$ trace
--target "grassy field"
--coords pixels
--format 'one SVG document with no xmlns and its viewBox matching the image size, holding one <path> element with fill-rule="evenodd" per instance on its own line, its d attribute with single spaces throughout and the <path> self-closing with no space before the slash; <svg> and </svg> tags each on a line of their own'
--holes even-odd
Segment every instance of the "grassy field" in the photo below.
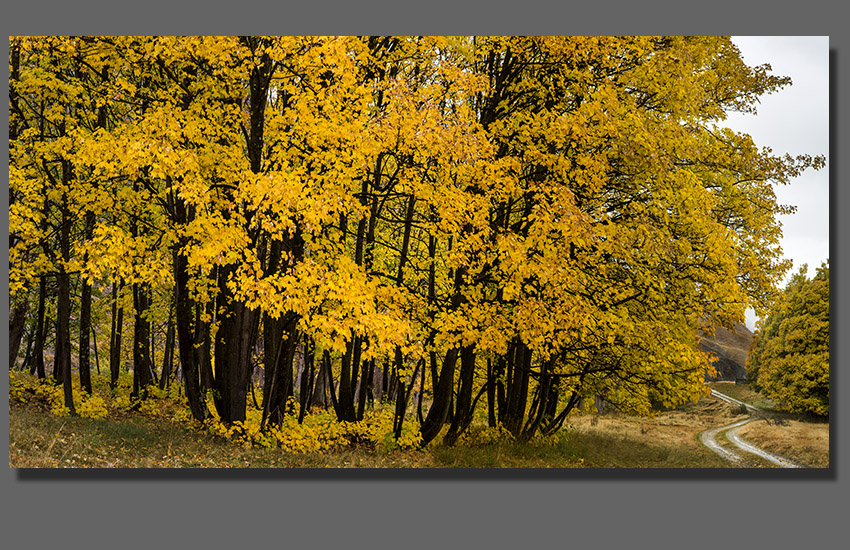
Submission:
<svg viewBox="0 0 850 550">
<path fill-rule="evenodd" d="M 423 449 L 388 449 L 380 445 L 362 443 L 313 452 L 294 452 L 254 446 L 196 429 L 184 421 L 129 412 L 98 419 L 52 415 L 44 405 L 34 401 L 10 404 L 9 466 L 15 468 L 487 468 L 721 468 L 731 466 L 698 441 L 699 432 L 747 417 L 739 409 L 713 397 L 643 418 L 614 414 L 569 416 L 565 428 L 554 438 L 521 445 L 505 437 L 495 437 L 482 427 L 473 426 L 470 438 L 452 448 L 439 444 L 439 438 Z M 749 424 L 741 434 L 757 445 L 815 467 L 829 465 L 828 424 L 794 421 L 782 425 L 762 421 Z M 719 383 L 718 390 L 748 402 L 763 402 L 764 398 L 741 385 Z"/>
<path fill-rule="evenodd" d="M 10 407 L 10 467 L 27 468 L 88 467 L 93 468 L 422 468 L 703 468 L 727 467 L 726 463 L 698 443 L 695 433 L 732 417 L 732 412 L 723 404 L 712 400 L 644 419 L 609 415 L 595 418 L 587 415 L 571 417 L 569 426 L 557 437 L 549 441 L 523 445 L 506 440 L 463 444 L 451 448 L 433 443 L 423 450 L 388 450 L 366 445 L 352 446 L 316 453 L 293 453 L 241 445 L 222 437 L 194 430 L 179 422 L 150 419 L 140 415 L 127 415 L 117 421 L 51 416 L 39 407 L 17 404 Z"/>
<path fill-rule="evenodd" d="M 809 467 L 822 468 L 829 467 L 829 424 L 825 423 L 805 422 L 790 420 L 787 425 L 770 424 L 762 419 L 742 427 L 739 432 L 741 436 L 758 446 L 766 450 L 792 459 Z"/>
</svg>

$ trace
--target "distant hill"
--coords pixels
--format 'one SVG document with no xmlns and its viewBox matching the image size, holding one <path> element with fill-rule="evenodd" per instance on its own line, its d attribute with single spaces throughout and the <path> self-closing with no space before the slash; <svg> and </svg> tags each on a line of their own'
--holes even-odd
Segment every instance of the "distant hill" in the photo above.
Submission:
<svg viewBox="0 0 850 550">
<path fill-rule="evenodd" d="M 705 377 L 710 381 L 734 381 L 739 378 L 747 378 L 747 372 L 745 367 L 749 348 L 753 340 L 753 334 L 745 325 L 741 324 L 736 326 L 734 331 L 722 327 L 717 329 L 713 336 L 701 332 L 699 347 L 718 356 L 713 365 L 717 373 L 716 377 Z"/>
</svg>

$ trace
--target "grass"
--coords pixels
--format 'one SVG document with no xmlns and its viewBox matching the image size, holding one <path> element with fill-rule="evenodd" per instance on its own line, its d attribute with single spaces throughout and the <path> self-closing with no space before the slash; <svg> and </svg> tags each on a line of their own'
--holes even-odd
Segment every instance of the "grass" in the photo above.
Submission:
<svg viewBox="0 0 850 550">
<path fill-rule="evenodd" d="M 49 416 L 32 407 L 13 405 L 10 409 L 10 467 L 27 468 L 83 467 L 102 468 L 263 468 L 382 467 L 420 467 L 429 458 L 420 451 L 394 451 L 391 457 L 374 450 L 347 449 L 332 453 L 284 453 L 279 450 L 239 445 L 222 437 L 190 429 L 181 423 L 131 415 L 119 421 Z"/>
<path fill-rule="evenodd" d="M 710 382 L 708 385 L 713 389 L 728 396 L 765 410 L 769 412 L 776 412 L 776 404 L 768 397 L 752 389 L 749 384 L 738 384 L 734 382 L 721 382 Z"/>
<path fill-rule="evenodd" d="M 55 416 L 56 387 L 17 378 L 10 394 L 9 467 L 22 468 L 82 467 L 87 468 L 710 468 L 729 467 L 728 463 L 703 446 L 698 439 L 699 432 L 747 417 L 737 408 L 716 398 L 707 398 L 644 419 L 616 414 L 596 415 L 580 414 L 568 416 L 567 425 L 555 438 L 535 439 L 523 445 L 477 422 L 457 446 L 445 447 L 439 437 L 424 449 L 390 447 L 379 434 L 391 427 L 378 427 L 378 437 L 343 439 L 323 451 L 297 452 L 314 446 L 289 446 L 266 448 L 253 439 L 226 438 L 219 431 L 199 429 L 180 415 L 180 397 L 160 396 L 136 411 L 106 394 L 105 419 Z M 799 441 L 806 440 L 813 450 L 784 450 L 795 445 L 795 437 L 766 425 L 752 434 L 754 442 L 808 464 L 828 463 L 828 425 L 825 434 L 804 431 L 798 425 Z M 746 388 L 718 382 L 712 385 L 743 400 L 753 401 Z M 294 438 L 297 431 L 292 426 L 286 433 Z M 314 438 L 308 430 L 302 437 Z"/>
<path fill-rule="evenodd" d="M 42 408 L 29 404 L 15 404 L 10 407 L 10 468 L 54 468 L 75 467 L 98 468 L 657 468 L 728 467 L 727 463 L 697 443 L 696 433 L 714 421 L 715 414 L 705 414 L 712 406 L 696 404 L 649 419 L 612 416 L 601 417 L 593 426 L 589 415 L 571 416 L 571 425 L 552 441 L 524 444 L 504 440 L 481 444 L 470 443 L 449 448 L 436 442 L 421 450 L 388 450 L 363 445 L 313 453 L 293 453 L 241 445 L 222 437 L 194 430 L 179 422 L 133 415 L 107 420 L 50 416 Z"/>
<path fill-rule="evenodd" d="M 805 422 L 791 420 L 784 424 L 769 423 L 763 419 L 743 426 L 739 431 L 740 435 L 754 444 L 768 451 L 784 456 L 809 467 L 820 468 L 829 468 L 829 423 Z"/>
</svg>

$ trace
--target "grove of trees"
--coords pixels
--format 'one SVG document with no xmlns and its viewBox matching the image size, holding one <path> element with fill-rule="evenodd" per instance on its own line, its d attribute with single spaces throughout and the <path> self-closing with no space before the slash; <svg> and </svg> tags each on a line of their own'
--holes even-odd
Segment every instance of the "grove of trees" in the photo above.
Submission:
<svg viewBox="0 0 850 550">
<path fill-rule="evenodd" d="M 817 269 L 813 278 L 807 278 L 808 266 L 804 265 L 792 276 L 785 289 L 765 319 L 753 343 L 747 363 L 748 372 L 753 384 L 774 399 L 783 410 L 798 413 L 809 413 L 821 416 L 829 416 L 829 333 L 830 321 L 829 294 L 829 260 Z"/>
<path fill-rule="evenodd" d="M 73 412 L 73 383 L 91 393 L 92 363 L 116 384 L 122 368 L 133 370 L 133 397 L 143 400 L 148 387 L 178 380 L 193 418 L 203 420 L 214 413 L 226 424 L 244 420 L 250 399 L 259 399 L 264 425 L 280 425 L 284 416 L 331 406 L 340 421 L 357 421 L 377 403 L 394 407 L 398 434 L 404 422 L 418 422 L 424 444 L 438 437 L 452 445 L 469 426 L 477 409 L 520 440 L 557 431 L 583 398 L 600 397 L 628 412 L 643 414 L 656 405 L 674 406 L 702 394 L 707 357 L 697 346 L 697 331 L 739 323 L 747 306 L 765 312 L 790 264 L 781 257 L 777 216 L 793 209 L 776 203 L 773 187 L 825 162 L 822 157 L 776 155 L 723 126 L 726 111 L 754 112 L 759 97 L 791 83 L 765 66 L 748 67 L 726 37 L 11 37 L 9 67 L 10 208 L 9 212 L 10 368 L 22 367 L 65 386 L 66 405 Z"/>
</svg>

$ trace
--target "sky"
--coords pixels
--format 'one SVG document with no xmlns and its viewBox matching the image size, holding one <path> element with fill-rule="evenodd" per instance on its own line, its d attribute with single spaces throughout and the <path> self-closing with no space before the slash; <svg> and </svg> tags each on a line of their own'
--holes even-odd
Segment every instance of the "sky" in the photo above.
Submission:
<svg viewBox="0 0 850 550">
<path fill-rule="evenodd" d="M 804 264 L 808 264 L 808 274 L 811 278 L 819 266 L 829 258 L 829 58 L 829 40 L 828 36 L 818 37 L 786 36 L 782 37 L 751 36 L 731 38 L 740 50 L 744 62 L 751 66 L 769 64 L 774 75 L 791 77 L 792 84 L 760 99 L 755 116 L 732 113 L 724 124 L 735 130 L 749 134 L 757 145 L 770 147 L 774 154 L 799 154 L 824 155 L 827 160 L 826 167 L 818 171 L 808 170 L 785 186 L 775 188 L 778 203 L 797 206 L 795 214 L 780 217 L 783 233 L 781 244 L 785 257 L 792 260 L 794 264 L 782 285 Z M 751 330 L 755 327 L 755 315 L 749 311 L 746 323 Z"/>
</svg>

